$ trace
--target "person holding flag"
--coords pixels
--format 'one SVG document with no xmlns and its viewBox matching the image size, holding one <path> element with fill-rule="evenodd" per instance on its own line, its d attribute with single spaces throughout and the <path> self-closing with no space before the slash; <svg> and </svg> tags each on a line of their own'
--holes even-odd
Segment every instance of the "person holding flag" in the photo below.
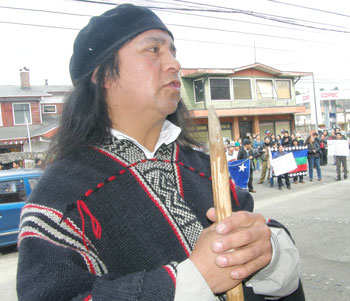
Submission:
<svg viewBox="0 0 350 301">
<path fill-rule="evenodd" d="M 254 158 L 254 156 L 252 148 L 252 144 L 250 139 L 244 139 L 243 141 L 243 145 L 240 150 L 237 157 L 237 160 L 249 159 L 249 173 L 248 188 L 249 192 L 254 193 L 256 192 L 253 187 L 253 166 L 252 161 Z"/>
<path fill-rule="evenodd" d="M 287 173 L 283 173 L 285 174 L 278 175 L 277 179 L 278 183 L 278 189 L 281 190 L 282 190 L 283 183 L 282 182 L 282 177 L 283 179 L 284 177 L 286 186 L 290 191 L 291 187 L 289 178 L 289 174 Z M 281 143 L 278 147 L 278 151 L 276 154 L 275 158 L 277 158 L 283 156 L 287 154 L 284 150 L 284 148 L 282 144 Z"/>
</svg>

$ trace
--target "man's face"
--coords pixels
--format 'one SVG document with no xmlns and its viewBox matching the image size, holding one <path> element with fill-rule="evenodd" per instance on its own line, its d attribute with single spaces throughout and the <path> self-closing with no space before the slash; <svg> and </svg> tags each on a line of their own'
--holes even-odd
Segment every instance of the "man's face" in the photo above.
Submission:
<svg viewBox="0 0 350 301">
<path fill-rule="evenodd" d="M 279 152 L 282 152 L 284 149 L 282 145 L 280 145 L 279 148 Z"/>
<path fill-rule="evenodd" d="M 112 78 L 107 78 L 105 86 L 108 106 L 112 121 L 114 114 L 128 116 L 135 118 L 147 118 L 153 120 L 165 119 L 167 115 L 171 114 L 176 110 L 180 97 L 180 84 L 179 75 L 180 65 L 175 56 L 176 52 L 175 47 L 171 38 L 168 33 L 160 30 L 149 30 L 139 35 L 123 46 L 119 51 L 119 76 Z"/>
</svg>

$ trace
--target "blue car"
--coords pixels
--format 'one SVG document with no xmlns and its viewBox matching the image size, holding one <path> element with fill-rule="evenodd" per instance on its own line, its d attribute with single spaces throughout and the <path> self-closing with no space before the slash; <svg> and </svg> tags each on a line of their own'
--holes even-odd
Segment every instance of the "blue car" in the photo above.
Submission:
<svg viewBox="0 0 350 301">
<path fill-rule="evenodd" d="M 40 176 L 42 175 L 43 171 L 39 169 L 13 169 L 9 170 L 0 171 L 0 247 L 12 245 L 17 243 L 17 238 L 19 230 L 20 215 L 22 207 L 23 207 L 27 198 L 39 180 Z"/>
</svg>

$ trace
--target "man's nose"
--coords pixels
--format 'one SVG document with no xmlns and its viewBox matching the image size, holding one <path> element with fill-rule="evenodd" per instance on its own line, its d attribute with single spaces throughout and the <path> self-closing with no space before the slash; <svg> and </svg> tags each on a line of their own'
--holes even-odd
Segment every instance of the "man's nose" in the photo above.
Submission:
<svg viewBox="0 0 350 301">
<path fill-rule="evenodd" d="M 170 50 L 165 56 L 164 61 L 164 70 L 167 71 L 171 71 L 175 73 L 179 73 L 181 66 L 179 62 L 175 56 Z"/>
</svg>

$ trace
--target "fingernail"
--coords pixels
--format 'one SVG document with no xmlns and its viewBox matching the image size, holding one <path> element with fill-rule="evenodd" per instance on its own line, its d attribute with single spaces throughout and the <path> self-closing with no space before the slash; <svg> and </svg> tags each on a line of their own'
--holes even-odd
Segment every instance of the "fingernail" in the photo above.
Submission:
<svg viewBox="0 0 350 301">
<path fill-rule="evenodd" d="M 216 263 L 221 266 L 225 266 L 227 263 L 227 258 L 220 256 L 216 258 Z"/>
<path fill-rule="evenodd" d="M 216 231 L 219 233 L 224 233 L 225 229 L 226 229 L 226 225 L 224 224 L 219 224 L 218 226 L 217 224 Z"/>
<path fill-rule="evenodd" d="M 217 252 L 219 252 L 223 250 L 223 243 L 221 242 L 214 242 L 213 246 L 213 250 Z"/>
<path fill-rule="evenodd" d="M 234 271 L 232 272 L 231 273 L 231 277 L 234 279 L 239 279 L 239 273 L 235 271 Z"/>
</svg>

